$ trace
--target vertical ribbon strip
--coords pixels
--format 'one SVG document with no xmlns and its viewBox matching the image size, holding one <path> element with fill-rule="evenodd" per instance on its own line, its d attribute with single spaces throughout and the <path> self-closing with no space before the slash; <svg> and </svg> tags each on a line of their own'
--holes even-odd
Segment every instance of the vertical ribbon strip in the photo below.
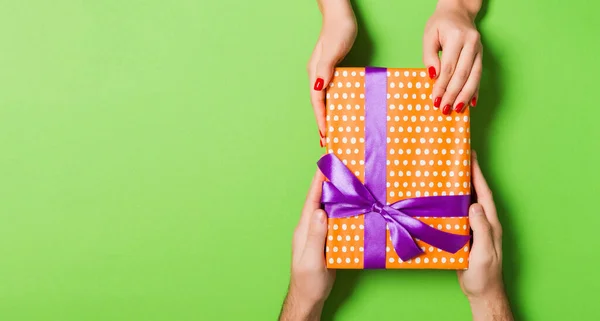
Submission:
<svg viewBox="0 0 600 321">
<path fill-rule="evenodd" d="M 366 67 L 365 75 L 365 172 L 364 184 L 370 192 L 372 196 L 382 204 L 385 204 L 386 196 L 386 171 L 387 143 L 386 137 L 387 125 L 387 68 Z M 381 253 L 380 249 L 386 249 L 386 221 L 381 215 L 366 215 L 365 220 L 365 247 L 365 269 L 384 269 L 386 264 L 385 252 Z"/>
</svg>

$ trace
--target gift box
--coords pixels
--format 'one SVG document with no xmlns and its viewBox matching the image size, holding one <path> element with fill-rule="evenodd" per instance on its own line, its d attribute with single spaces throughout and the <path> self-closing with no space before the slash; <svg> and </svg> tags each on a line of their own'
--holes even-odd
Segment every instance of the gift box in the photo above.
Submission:
<svg viewBox="0 0 600 321">
<path fill-rule="evenodd" d="M 327 152 L 317 164 L 328 180 L 323 185 L 322 201 L 328 216 L 328 234 L 325 248 L 327 267 L 335 269 L 466 269 L 468 265 L 470 232 L 468 220 L 468 208 L 470 204 L 470 129 L 469 108 L 461 113 L 454 112 L 447 116 L 432 105 L 431 93 L 434 81 L 429 79 L 425 69 L 368 68 L 337 68 L 326 92 L 326 119 L 327 123 L 326 142 Z"/>
</svg>

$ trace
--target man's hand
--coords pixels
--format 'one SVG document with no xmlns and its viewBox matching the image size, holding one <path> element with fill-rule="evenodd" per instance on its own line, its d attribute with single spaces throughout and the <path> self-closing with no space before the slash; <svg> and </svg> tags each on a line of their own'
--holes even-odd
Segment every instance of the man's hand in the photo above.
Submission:
<svg viewBox="0 0 600 321">
<path fill-rule="evenodd" d="M 477 196 L 477 203 L 471 206 L 469 212 L 469 218 L 474 240 L 470 258 L 468 270 L 457 272 L 460 284 L 471 305 L 474 321 L 495 320 L 508 321 L 513 319 L 509 304 L 505 294 L 502 276 L 502 228 L 499 221 L 492 195 L 479 166 L 475 152 L 472 153 L 472 175 L 473 183 Z"/>
<path fill-rule="evenodd" d="M 335 277 L 335 271 L 326 269 L 324 252 L 327 229 L 327 218 L 325 212 L 320 209 L 320 201 L 324 177 L 318 170 L 313 179 L 298 225 L 295 230 L 292 245 L 292 261 L 290 285 L 280 316 L 280 321 L 306 321 L 319 320 L 324 302 L 331 291 Z"/>
</svg>

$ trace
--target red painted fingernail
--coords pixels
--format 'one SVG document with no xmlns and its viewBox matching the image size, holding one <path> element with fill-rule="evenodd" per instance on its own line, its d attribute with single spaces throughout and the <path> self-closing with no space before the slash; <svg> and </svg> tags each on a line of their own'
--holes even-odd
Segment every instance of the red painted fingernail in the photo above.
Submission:
<svg viewBox="0 0 600 321">
<path fill-rule="evenodd" d="M 322 130 L 319 130 L 319 134 L 321 138 L 325 138 L 324 134 L 320 131 Z"/>
<path fill-rule="evenodd" d="M 434 101 L 434 107 L 439 108 L 441 103 L 441 97 L 437 97 Z"/>
<path fill-rule="evenodd" d="M 317 78 L 317 79 L 314 85 L 314 90 L 315 90 L 319 91 L 323 89 L 324 84 L 324 80 L 321 78 Z"/>
<path fill-rule="evenodd" d="M 477 103 L 477 97 L 474 96 L 471 101 L 471 106 L 475 107 Z"/>
<path fill-rule="evenodd" d="M 430 79 L 435 79 L 436 77 L 436 70 L 433 66 L 429 66 L 431 67 L 428 67 L 428 71 Z"/>
<path fill-rule="evenodd" d="M 455 111 L 459 112 L 463 112 L 462 111 L 465 105 L 463 102 L 458 103 L 455 107 Z"/>
<path fill-rule="evenodd" d="M 324 147 L 323 141 L 324 140 L 320 139 L 320 146 L 323 147 Z"/>
<path fill-rule="evenodd" d="M 451 105 L 449 104 L 447 104 L 443 107 L 442 112 L 445 115 L 449 115 L 451 112 Z"/>
</svg>

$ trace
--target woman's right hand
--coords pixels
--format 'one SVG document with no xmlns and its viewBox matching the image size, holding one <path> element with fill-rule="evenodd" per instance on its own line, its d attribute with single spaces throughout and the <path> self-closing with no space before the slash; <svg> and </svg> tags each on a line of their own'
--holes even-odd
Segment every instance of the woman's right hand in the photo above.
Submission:
<svg viewBox="0 0 600 321">
<path fill-rule="evenodd" d="M 325 144 L 326 125 L 325 112 L 325 90 L 332 78 L 335 66 L 343 59 L 350 50 L 356 37 L 357 29 L 355 16 L 349 0 L 318 0 L 319 7 L 323 17 L 322 27 L 321 32 L 307 67 L 311 88 L 311 101 L 319 130 L 321 147 Z"/>
</svg>

